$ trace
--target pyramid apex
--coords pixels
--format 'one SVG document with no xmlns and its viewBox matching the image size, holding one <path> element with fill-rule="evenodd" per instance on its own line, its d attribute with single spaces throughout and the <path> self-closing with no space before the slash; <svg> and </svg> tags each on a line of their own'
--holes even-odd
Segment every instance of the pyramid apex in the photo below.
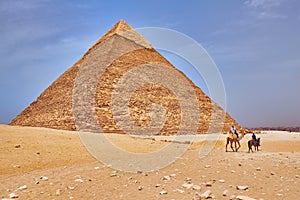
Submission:
<svg viewBox="0 0 300 200">
<path fill-rule="evenodd" d="M 125 22 L 126 21 L 122 19 L 118 21 L 111 29 L 112 30 L 108 32 L 111 32 L 113 34 L 115 33 L 119 34 L 126 31 L 132 31 L 133 29 L 129 24 Z"/>
<path fill-rule="evenodd" d="M 112 36 L 116 34 L 133 41 L 138 44 L 143 46 L 147 48 L 152 48 L 151 44 L 144 38 L 131 27 L 125 20 L 121 19 L 104 35 L 92 46 L 94 46 L 102 42 Z"/>
</svg>

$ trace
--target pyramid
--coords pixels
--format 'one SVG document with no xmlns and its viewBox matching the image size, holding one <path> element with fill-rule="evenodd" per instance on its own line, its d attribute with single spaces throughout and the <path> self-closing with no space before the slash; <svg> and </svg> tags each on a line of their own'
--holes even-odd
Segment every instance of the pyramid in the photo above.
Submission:
<svg viewBox="0 0 300 200">
<path fill-rule="evenodd" d="M 240 131 L 245 130 L 228 114 L 180 71 L 154 49 L 149 42 L 124 21 L 120 20 L 103 36 L 70 68 L 66 71 L 55 81 L 32 103 L 13 120 L 10 125 L 42 127 L 66 130 L 93 131 L 99 131 L 109 133 L 144 133 L 154 132 L 158 135 L 172 135 L 180 132 L 181 134 L 190 133 L 228 132 L 232 124 Z"/>
</svg>

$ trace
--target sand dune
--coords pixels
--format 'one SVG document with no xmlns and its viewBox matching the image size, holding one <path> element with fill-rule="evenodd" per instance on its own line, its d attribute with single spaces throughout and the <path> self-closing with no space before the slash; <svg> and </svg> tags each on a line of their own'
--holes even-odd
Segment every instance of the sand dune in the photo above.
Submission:
<svg viewBox="0 0 300 200">
<path fill-rule="evenodd" d="M 214 199 L 229 199 L 231 195 L 242 195 L 257 199 L 297 199 L 300 194 L 299 187 L 300 177 L 300 133 L 266 132 L 259 135 L 262 139 L 261 151 L 248 154 L 246 143 L 252 136 L 247 134 L 242 141 L 242 149 L 238 152 L 225 152 L 224 142 L 226 135 L 217 135 L 213 136 L 201 135 L 195 137 L 194 142 L 181 157 L 169 166 L 153 172 L 144 172 L 132 173 L 120 171 L 110 168 L 93 158 L 82 144 L 79 136 L 76 132 L 55 130 L 43 128 L 19 127 L 0 125 L 0 192 L 1 198 L 9 198 L 10 194 L 14 193 L 21 199 L 143 199 L 196 199 L 208 190 L 212 192 L 210 196 Z M 170 143 L 163 141 L 173 139 L 169 137 L 153 137 L 143 138 L 112 134 L 105 137 L 116 146 L 124 151 L 134 153 L 148 153 L 158 151 Z M 208 139 L 212 140 L 214 147 L 210 153 L 203 158 L 199 158 L 199 152 Z M 175 138 L 179 148 L 186 139 L 182 136 Z M 245 190 L 236 189 L 237 185 L 249 187 Z M 226 189 L 226 196 L 222 195 Z"/>
</svg>

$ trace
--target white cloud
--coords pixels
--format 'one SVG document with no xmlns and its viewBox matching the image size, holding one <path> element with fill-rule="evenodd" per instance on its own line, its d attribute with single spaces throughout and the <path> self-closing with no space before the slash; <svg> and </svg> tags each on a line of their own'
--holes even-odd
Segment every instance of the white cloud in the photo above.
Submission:
<svg viewBox="0 0 300 200">
<path fill-rule="evenodd" d="M 246 2 L 245 0 L 245 5 L 246 5 L 253 8 L 257 8 L 268 9 L 279 6 L 282 2 L 282 0 L 247 0 Z"/>
<path fill-rule="evenodd" d="M 250 13 L 258 19 L 284 19 L 288 17 L 280 12 L 280 9 L 277 9 L 283 4 L 283 0 L 248 0 L 243 3 L 247 6 L 246 7 L 250 9 Z"/>
</svg>

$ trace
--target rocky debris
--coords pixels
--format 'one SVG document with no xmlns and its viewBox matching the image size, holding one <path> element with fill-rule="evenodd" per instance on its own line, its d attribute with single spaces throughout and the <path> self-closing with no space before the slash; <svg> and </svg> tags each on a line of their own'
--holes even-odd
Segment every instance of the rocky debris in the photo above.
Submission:
<svg viewBox="0 0 300 200">
<path fill-rule="evenodd" d="M 223 179 L 221 179 L 217 182 L 224 183 L 225 183 L 225 180 Z"/>
<path fill-rule="evenodd" d="M 230 198 L 230 200 L 234 200 L 236 198 L 235 195 L 231 195 Z"/>
<path fill-rule="evenodd" d="M 200 195 L 200 197 L 205 199 L 212 198 L 211 194 L 212 196 L 212 192 L 209 190 L 208 190 L 206 191 Z"/>
<path fill-rule="evenodd" d="M 261 168 L 259 167 L 255 169 L 257 170 L 255 171 L 261 171 Z"/>
<path fill-rule="evenodd" d="M 27 185 L 23 185 L 21 186 L 20 186 L 16 189 L 19 190 L 23 190 L 27 189 Z"/>
<path fill-rule="evenodd" d="M 109 176 L 112 177 L 116 177 L 118 175 L 114 173 L 113 173 Z"/>
<path fill-rule="evenodd" d="M 248 186 L 237 185 L 236 188 L 236 189 L 241 190 L 247 190 L 248 188 Z"/>
<path fill-rule="evenodd" d="M 270 172 L 271 175 L 275 175 L 275 173 L 274 172 Z"/>
<path fill-rule="evenodd" d="M 191 180 L 193 180 L 189 177 L 188 176 L 185 180 L 186 182 L 191 183 Z"/>
<path fill-rule="evenodd" d="M 182 184 L 182 187 L 187 189 L 191 189 L 193 186 L 193 184 L 191 183 L 186 183 Z"/>
<path fill-rule="evenodd" d="M 44 181 L 48 181 L 48 177 L 44 176 L 41 176 L 40 179 Z"/>
<path fill-rule="evenodd" d="M 61 190 L 59 189 L 57 189 L 55 193 L 56 196 L 59 196 L 61 194 Z"/>
<path fill-rule="evenodd" d="M 78 182 L 83 183 L 83 179 L 82 178 L 78 178 L 74 180 L 76 181 L 74 182 Z"/>
<path fill-rule="evenodd" d="M 14 165 L 13 168 L 20 168 L 22 166 L 18 165 Z"/>
<path fill-rule="evenodd" d="M 205 165 L 205 168 L 211 168 L 211 165 Z"/>
<path fill-rule="evenodd" d="M 21 145 L 19 144 L 17 144 L 13 147 L 17 148 L 21 148 Z"/>
<path fill-rule="evenodd" d="M 212 182 L 208 181 L 210 182 L 204 182 L 203 185 L 205 185 L 207 187 L 211 187 L 212 186 Z"/>
<path fill-rule="evenodd" d="M 142 186 L 138 186 L 138 190 L 142 190 L 144 188 Z"/>
<path fill-rule="evenodd" d="M 222 196 L 228 196 L 229 191 L 228 190 L 224 190 L 222 194 Z"/>
<path fill-rule="evenodd" d="M 97 166 L 93 168 L 96 170 L 99 170 L 100 168 L 101 167 Z"/>
<path fill-rule="evenodd" d="M 239 195 L 235 197 L 237 198 L 235 199 L 240 200 L 257 200 L 255 199 L 247 196 Z"/>
<path fill-rule="evenodd" d="M 180 193 L 184 193 L 186 191 L 179 189 L 177 189 L 173 191 Z"/>
<path fill-rule="evenodd" d="M 242 166 L 242 163 L 238 163 L 238 166 Z"/>
<path fill-rule="evenodd" d="M 19 198 L 19 196 L 14 192 L 9 194 L 9 198 L 13 199 L 14 198 Z"/>
<path fill-rule="evenodd" d="M 295 178 L 300 178 L 300 177 L 297 173 L 297 175 L 295 175 Z"/>
<path fill-rule="evenodd" d="M 168 192 L 166 190 L 162 190 L 162 192 L 161 190 L 159 194 L 162 195 L 166 195 Z"/>
<path fill-rule="evenodd" d="M 176 174 L 174 173 L 169 175 L 171 176 L 169 177 L 176 177 Z"/>
<path fill-rule="evenodd" d="M 164 175 L 163 180 L 170 180 L 171 179 L 170 176 L 165 176 Z"/>
<path fill-rule="evenodd" d="M 201 190 L 201 186 L 197 185 L 193 185 L 192 188 L 194 190 Z"/>
<path fill-rule="evenodd" d="M 156 188 L 161 187 L 161 186 L 162 185 L 157 183 L 155 186 Z"/>
<path fill-rule="evenodd" d="M 68 186 L 68 189 L 73 190 L 76 188 L 73 186 Z"/>
</svg>

